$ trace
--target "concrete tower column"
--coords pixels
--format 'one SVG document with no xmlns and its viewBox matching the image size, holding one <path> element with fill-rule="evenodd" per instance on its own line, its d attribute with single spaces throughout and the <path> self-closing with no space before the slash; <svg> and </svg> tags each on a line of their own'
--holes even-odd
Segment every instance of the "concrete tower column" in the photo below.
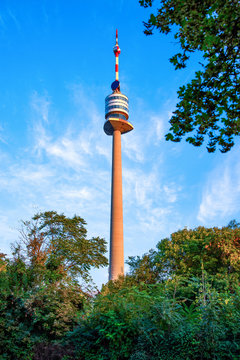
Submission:
<svg viewBox="0 0 240 360">
<path fill-rule="evenodd" d="M 124 253 L 123 230 L 123 214 L 122 191 L 122 173 L 121 150 L 121 134 L 120 130 L 114 130 L 113 133 L 112 161 L 112 169 L 111 210 L 110 242 L 110 258 L 109 279 L 113 280 L 117 279 L 119 275 L 124 275 Z"/>
</svg>

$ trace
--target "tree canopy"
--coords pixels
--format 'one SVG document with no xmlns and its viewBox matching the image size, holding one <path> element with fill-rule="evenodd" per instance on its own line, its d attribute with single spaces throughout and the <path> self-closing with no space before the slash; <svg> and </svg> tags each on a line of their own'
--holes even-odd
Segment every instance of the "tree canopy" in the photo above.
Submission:
<svg viewBox="0 0 240 360">
<path fill-rule="evenodd" d="M 46 211 L 48 212 L 39 213 L 34 216 L 31 221 L 22 221 L 21 240 L 15 248 L 15 252 L 20 253 L 26 258 L 26 262 L 31 266 L 33 270 L 41 274 L 41 269 L 49 274 L 59 276 L 63 278 L 67 276 L 73 279 L 80 278 L 85 281 L 89 281 L 89 271 L 93 268 L 99 268 L 107 265 L 108 261 L 104 254 L 106 253 L 106 241 L 99 237 L 93 237 L 87 240 L 87 235 L 86 222 L 80 217 L 75 215 L 70 219 L 63 214 L 59 214 L 54 211 Z"/>
<path fill-rule="evenodd" d="M 185 68 L 191 53 L 201 51 L 203 55 L 203 63 L 200 70 L 195 72 L 195 78 L 187 84 L 180 87 L 178 94 L 179 100 L 170 122 L 170 131 L 166 136 L 167 140 L 178 142 L 187 135 L 186 141 L 196 146 L 202 145 L 208 139 L 207 148 L 208 152 L 214 152 L 218 146 L 221 152 L 228 152 L 234 144 L 234 137 L 240 135 L 240 47 L 239 39 L 240 35 L 240 4 L 238 0 L 160 0 L 156 14 L 151 14 L 148 22 L 144 22 L 146 35 L 152 35 L 155 28 L 166 35 L 172 31 L 182 50 L 171 57 L 170 62 L 178 69 Z M 140 6 L 151 7 L 155 0 L 139 0 Z"/>
<path fill-rule="evenodd" d="M 23 221 L 20 233 L 20 240 L 12 245 L 12 258 L 8 259 L 0 252 L 0 344 L 1 342 L 1 313 L 4 320 L 4 327 L 11 331 L 11 323 L 14 317 L 15 332 L 21 334 L 22 322 L 21 312 L 25 311 L 31 324 L 26 324 L 37 337 L 42 336 L 52 340 L 60 337 L 75 326 L 80 315 L 90 296 L 87 291 L 92 291 L 92 283 L 90 273 L 90 269 L 106 266 L 108 262 L 105 256 L 106 250 L 106 241 L 99 237 L 87 238 L 86 222 L 80 217 L 75 215 L 71 218 L 53 211 L 48 211 L 36 214 L 30 221 Z M 5 316 L 5 311 L 12 306 L 12 312 Z M 26 344 L 20 340 L 21 346 Z M 12 353 L 11 345 L 8 351 Z M 3 334 L 5 346 L 5 338 Z"/>
<path fill-rule="evenodd" d="M 172 234 L 158 243 L 156 250 L 152 250 L 140 257 L 131 257 L 128 262 L 131 271 L 130 275 L 108 282 L 94 300 L 92 312 L 72 332 L 67 335 L 67 345 L 72 344 L 77 351 L 79 358 L 88 359 L 128 359 L 132 360 L 149 359 L 171 360 L 180 359 L 236 359 L 239 351 L 239 308 L 240 232 L 239 224 L 235 221 L 231 221 L 228 226 L 221 228 L 211 228 L 199 227 L 195 229 L 183 229 Z"/>
<path fill-rule="evenodd" d="M 193 229 L 184 229 L 171 234 L 170 238 L 165 238 L 158 243 L 155 250 L 151 250 L 146 254 L 141 257 L 130 257 L 128 263 L 130 266 L 130 273 L 141 281 L 146 281 L 150 283 L 160 282 L 170 278 L 171 280 L 175 276 L 189 277 L 193 276 L 198 277 L 205 271 L 210 275 L 214 276 L 218 275 L 225 277 L 235 275 L 239 280 L 240 262 L 240 231 L 239 224 L 232 220 L 228 226 L 220 228 L 215 227 L 211 228 L 200 227 Z"/>
<path fill-rule="evenodd" d="M 239 282 L 240 260 L 240 224 L 234 220 L 225 227 L 186 229 L 177 231 L 158 243 L 155 249 L 141 256 L 129 258 L 130 273 L 104 285 L 100 291 L 87 295 L 78 282 L 78 274 L 82 273 L 81 262 L 89 261 L 87 256 L 81 257 L 80 245 L 76 246 L 75 241 L 82 245 L 82 252 L 88 252 L 88 247 L 84 245 L 87 240 L 84 220 L 76 216 L 69 218 L 55 212 L 46 212 L 35 215 L 29 222 L 23 222 L 22 241 L 13 247 L 13 258 L 9 259 L 0 252 L 0 358 L 19 360 L 65 359 L 100 360 L 144 360 L 209 359 L 230 360 L 239 358 L 240 338 L 240 293 Z M 89 252 L 90 264 L 103 265 L 105 249 L 103 239 L 99 239 L 100 247 L 93 243 L 94 254 Z M 80 253 L 79 263 L 68 253 L 76 251 Z M 76 265 L 76 269 L 72 272 L 71 267 Z"/>
</svg>

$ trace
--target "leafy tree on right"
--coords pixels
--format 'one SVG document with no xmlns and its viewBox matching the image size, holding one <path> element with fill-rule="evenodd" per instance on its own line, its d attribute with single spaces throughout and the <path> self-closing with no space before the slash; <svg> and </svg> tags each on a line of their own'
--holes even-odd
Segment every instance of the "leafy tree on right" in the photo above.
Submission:
<svg viewBox="0 0 240 360">
<path fill-rule="evenodd" d="M 240 269 L 240 228 L 238 223 L 233 219 L 227 226 L 220 228 L 216 227 L 208 228 L 201 226 L 194 229 L 187 229 L 179 230 L 171 234 L 170 238 L 166 238 L 157 243 L 156 250 L 151 250 L 146 254 L 141 257 L 130 257 L 127 262 L 130 267 L 130 273 L 135 276 L 139 277 L 141 281 L 149 283 L 161 282 L 168 278 L 172 279 L 175 275 L 180 276 L 201 276 L 203 264 L 205 270 L 211 275 L 222 274 L 226 276 L 234 273 L 239 279 Z M 156 273 L 156 279 L 152 278 L 152 273 Z M 140 272 L 143 277 L 144 278 L 140 278 Z"/>
<path fill-rule="evenodd" d="M 161 33 L 167 34 L 173 30 L 175 39 L 179 41 L 182 51 L 174 55 L 169 61 L 178 69 L 185 68 L 191 53 L 198 51 L 203 52 L 204 63 L 201 70 L 196 72 L 193 80 L 179 89 L 178 93 L 179 101 L 170 121 L 170 131 L 166 136 L 167 140 L 178 142 L 187 135 L 186 141 L 196 146 L 202 145 L 204 140 L 208 140 L 207 147 L 208 152 L 214 152 L 218 146 L 221 152 L 228 152 L 234 144 L 234 137 L 240 135 L 240 40 L 240 4 L 238 0 L 161 0 L 156 14 L 151 14 L 148 22 L 144 22 L 146 35 L 152 35 L 154 29 L 158 29 Z M 139 0 L 140 5 L 144 7 L 151 7 L 154 0 Z"/>
</svg>

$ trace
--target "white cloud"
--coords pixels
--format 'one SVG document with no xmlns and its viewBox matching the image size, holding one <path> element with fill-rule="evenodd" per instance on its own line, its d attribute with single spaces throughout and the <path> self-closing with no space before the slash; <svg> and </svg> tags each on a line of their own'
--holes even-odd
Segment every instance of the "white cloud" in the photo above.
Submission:
<svg viewBox="0 0 240 360">
<path fill-rule="evenodd" d="M 148 144 L 150 145 L 155 144 L 153 145 L 159 146 L 164 140 L 165 142 L 164 137 L 166 130 L 166 123 L 167 125 L 169 119 L 168 116 L 168 111 L 161 111 L 160 114 L 154 113 L 156 114 L 152 114 L 152 112 L 146 113 L 145 116 L 145 123 L 147 120 L 148 127 L 144 127 L 145 131 L 144 131 L 146 138 Z"/>
<path fill-rule="evenodd" d="M 144 160 L 144 148 L 145 142 L 138 136 L 134 133 L 131 132 L 122 136 L 122 152 L 130 159 L 137 162 L 143 162 Z"/>
<path fill-rule="evenodd" d="M 44 144 L 43 148 L 47 154 L 47 155 L 56 157 L 65 162 L 69 165 L 83 165 L 84 163 L 83 158 L 82 160 L 81 146 L 75 142 L 75 141 L 65 137 L 64 137 L 54 142 L 49 142 Z"/>
<path fill-rule="evenodd" d="M 47 95 L 43 96 L 39 95 L 38 92 L 34 91 L 31 98 L 31 106 L 37 116 L 37 120 L 42 120 L 47 123 L 48 122 L 49 112 L 49 108 L 51 103 L 48 96 Z"/>
<path fill-rule="evenodd" d="M 110 164 L 112 160 L 112 152 L 109 146 L 108 147 L 103 145 L 104 144 L 98 143 L 100 144 L 96 144 L 96 150 L 98 154 L 103 156 L 107 159 Z"/>
<path fill-rule="evenodd" d="M 70 186 L 64 186 L 60 189 L 58 189 L 56 193 L 57 197 L 61 198 L 62 199 L 73 199 L 79 201 L 79 199 L 84 200 L 92 200 L 93 198 L 93 193 L 90 188 L 84 187 L 83 188 Z"/>
<path fill-rule="evenodd" d="M 124 193 L 124 197 L 126 202 L 131 202 L 136 204 L 145 208 L 149 208 L 152 202 L 158 191 L 159 186 L 156 180 L 156 175 L 154 171 L 147 173 L 140 169 L 134 169 L 124 168 L 123 171 Z"/>
<path fill-rule="evenodd" d="M 168 182 L 167 184 L 163 185 L 163 189 L 167 203 L 176 203 L 182 190 L 182 186 L 173 182 Z"/>
<path fill-rule="evenodd" d="M 36 140 L 35 149 L 39 155 L 43 151 L 47 156 L 55 158 L 59 160 L 64 164 L 71 167 L 78 166 L 82 166 L 86 165 L 86 160 L 85 162 L 86 155 L 92 155 L 93 151 L 92 144 L 94 140 L 91 133 L 87 133 L 83 131 L 77 134 L 73 134 L 70 129 L 65 131 L 63 136 L 58 137 L 53 140 L 53 135 L 46 134 L 46 129 L 40 124 L 36 124 L 35 129 L 35 136 Z"/>
<path fill-rule="evenodd" d="M 153 122 L 155 128 L 156 140 L 160 141 L 164 139 L 164 132 L 165 134 L 164 125 L 164 119 L 160 116 L 152 116 L 151 118 L 151 122 Z"/>
<path fill-rule="evenodd" d="M 53 170 L 46 166 L 41 164 L 38 165 L 34 164 L 30 164 L 26 167 L 26 162 L 23 166 L 15 165 L 11 168 L 11 172 L 13 177 L 18 178 L 20 181 L 28 183 L 34 183 L 34 185 L 41 183 L 45 181 L 54 176 L 54 174 Z"/>
<path fill-rule="evenodd" d="M 91 125 L 96 127 L 96 126 L 102 122 L 103 122 L 103 119 L 98 110 L 93 100 L 96 92 L 94 91 L 92 92 L 92 96 L 86 93 L 86 89 L 80 84 L 75 84 L 71 86 L 68 86 L 72 93 L 72 97 L 74 102 L 78 109 L 80 117 L 86 116 Z"/>
<path fill-rule="evenodd" d="M 171 210 L 167 207 L 161 207 L 163 208 L 157 207 L 159 208 L 152 208 L 147 215 L 142 220 L 142 227 L 145 228 L 145 231 L 152 231 L 152 229 L 162 230 L 166 227 L 166 223 L 167 217 L 168 216 L 171 214 Z"/>
<path fill-rule="evenodd" d="M 74 103 L 77 107 L 76 112 L 70 117 L 66 127 L 62 129 L 62 134 L 57 136 L 50 131 L 52 120 L 49 114 L 51 102 L 46 97 L 40 96 L 35 92 L 31 101 L 31 106 L 34 111 L 33 115 L 34 123 L 35 150 L 39 156 L 43 153 L 49 157 L 59 161 L 63 164 L 72 168 L 76 167 L 87 170 L 88 164 L 87 157 L 93 157 L 97 154 L 106 157 L 109 161 L 111 158 L 111 152 L 109 152 L 102 128 L 100 125 L 101 117 L 96 106 L 80 85 L 74 85 L 69 88 L 71 92 Z M 84 126 L 81 122 L 81 119 L 84 119 Z M 48 123 L 48 131 L 45 124 Z M 98 128 L 101 133 L 95 130 Z"/>
<path fill-rule="evenodd" d="M 237 211 L 239 211 L 240 205 L 240 178 L 239 149 L 235 149 L 228 154 L 226 160 L 217 166 L 211 173 L 204 188 L 198 214 L 198 218 L 202 223 L 212 220 L 232 216 Z"/>
</svg>

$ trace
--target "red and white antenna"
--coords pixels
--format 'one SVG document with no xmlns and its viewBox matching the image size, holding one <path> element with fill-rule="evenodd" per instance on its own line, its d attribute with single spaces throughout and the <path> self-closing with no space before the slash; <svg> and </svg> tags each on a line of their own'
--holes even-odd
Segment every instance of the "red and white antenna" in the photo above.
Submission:
<svg viewBox="0 0 240 360">
<path fill-rule="evenodd" d="M 115 67 L 116 81 L 120 80 L 119 79 L 119 71 L 118 66 L 119 68 L 118 62 L 118 58 L 121 51 L 120 50 L 118 43 L 118 31 L 116 28 L 116 43 L 113 49 L 113 51 L 115 55 Z"/>
</svg>

